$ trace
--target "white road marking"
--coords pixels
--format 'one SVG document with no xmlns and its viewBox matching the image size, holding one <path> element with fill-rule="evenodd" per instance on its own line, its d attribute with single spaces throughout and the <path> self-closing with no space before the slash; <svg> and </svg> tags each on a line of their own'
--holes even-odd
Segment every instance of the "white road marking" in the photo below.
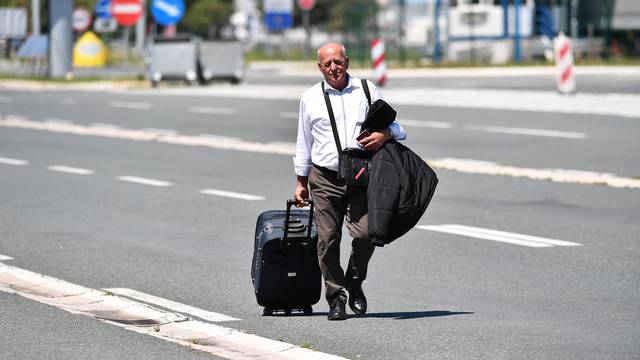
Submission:
<svg viewBox="0 0 640 360">
<path fill-rule="evenodd" d="M 449 129 L 453 126 L 451 123 L 441 122 L 427 121 L 415 120 L 405 119 L 401 119 L 397 121 L 403 126 L 414 127 L 425 127 L 441 129 Z"/>
<path fill-rule="evenodd" d="M 155 142 L 178 145 L 199 146 L 224 150 L 232 150 L 257 153 L 264 153 L 284 155 L 290 156 L 295 155 L 295 143 L 289 143 L 267 144 L 240 140 L 233 138 L 216 136 L 214 139 L 209 136 L 193 136 L 183 135 L 161 134 L 151 131 L 121 128 L 108 128 L 92 127 L 78 124 L 60 123 L 50 123 L 33 121 L 18 117 L 14 117 L 8 116 L 0 120 L 0 127 L 6 127 L 45 131 L 60 133 L 121 139 L 139 141 Z"/>
<path fill-rule="evenodd" d="M 505 127 L 487 126 L 466 126 L 465 129 L 477 131 L 511 134 L 522 135 L 553 137 L 575 139 L 583 139 L 587 138 L 586 134 L 578 132 L 571 132 L 551 130 L 542 129 L 520 128 Z"/>
<path fill-rule="evenodd" d="M 142 130 L 145 131 L 159 134 L 164 135 L 174 135 L 178 134 L 178 131 L 174 130 L 158 128 L 146 128 Z"/>
<path fill-rule="evenodd" d="M 200 193 L 210 195 L 226 197 L 245 200 L 252 201 L 256 201 L 265 200 L 265 197 L 257 195 L 247 194 L 227 191 L 214 189 L 205 189 L 200 191 Z"/>
<path fill-rule="evenodd" d="M 24 160 L 10 158 L 0 157 L 0 163 L 10 165 L 20 166 L 24 166 L 29 164 L 28 161 Z"/>
<path fill-rule="evenodd" d="M 527 235 L 468 226 L 452 224 L 444 225 L 424 225 L 418 226 L 419 229 L 428 230 L 465 236 L 482 239 L 495 241 L 530 247 L 535 247 L 574 246 L 582 246 L 578 243 Z"/>
<path fill-rule="evenodd" d="M 152 186 L 163 187 L 167 187 L 172 185 L 172 183 L 170 182 L 165 181 L 146 178 L 131 176 L 118 176 L 117 179 L 122 181 L 129 182 L 146 185 Z"/>
<path fill-rule="evenodd" d="M 92 170 L 80 168 L 70 167 L 59 165 L 53 165 L 48 167 L 49 170 L 53 171 L 66 173 L 78 175 L 90 175 L 94 174 L 94 171 Z"/>
<path fill-rule="evenodd" d="M 236 109 L 230 108 L 218 108 L 210 107 L 192 106 L 194 107 L 189 107 L 187 111 L 193 113 L 213 114 L 228 115 L 232 115 L 237 113 Z"/>
<path fill-rule="evenodd" d="M 240 319 L 235 318 L 222 314 L 205 310 L 181 303 L 137 291 L 132 289 L 124 288 L 105 288 L 104 290 L 115 294 L 120 295 L 162 307 L 171 310 L 176 311 L 180 313 L 192 315 L 207 321 L 216 322 L 239 321 Z"/>
<path fill-rule="evenodd" d="M 562 169 L 544 169 L 524 168 L 509 166 L 504 166 L 494 162 L 467 159 L 441 158 L 443 159 L 426 160 L 428 164 L 434 168 L 476 174 L 522 177 L 534 180 L 545 180 L 562 183 L 567 183 L 597 185 L 605 185 L 610 187 L 640 189 L 640 179 L 626 178 L 618 176 L 614 174 Z"/>
<path fill-rule="evenodd" d="M 9 256 L 0 254 L 0 261 L 4 261 L 13 260 L 15 259 Z"/>
<path fill-rule="evenodd" d="M 299 113 L 297 112 L 282 112 L 278 115 L 283 118 L 298 119 L 299 117 Z"/>
<path fill-rule="evenodd" d="M 117 129 L 121 128 L 121 126 L 113 124 L 103 123 L 98 122 L 90 124 L 91 127 L 104 128 L 113 129 Z"/>
<path fill-rule="evenodd" d="M 17 128 L 87 136 L 91 136 L 179 145 L 196 146 L 218 149 L 291 156 L 295 155 L 295 143 L 261 143 L 226 137 L 194 136 L 167 134 L 162 134 L 152 131 L 121 128 L 106 128 L 92 127 L 70 123 L 53 123 L 33 121 L 20 117 L 15 117 L 10 115 L 0 119 L 0 127 Z M 625 178 L 613 174 L 561 169 L 543 169 L 523 168 L 501 165 L 494 162 L 465 159 L 444 158 L 440 159 L 424 159 L 434 168 L 469 173 L 518 177 L 524 177 L 534 180 L 547 180 L 556 182 L 567 183 L 612 186 L 610 187 L 640 189 L 640 179 Z"/>
<path fill-rule="evenodd" d="M 249 334 L 233 329 L 206 322 L 189 319 L 181 314 L 169 312 L 106 292 L 85 287 L 41 274 L 6 265 L 0 263 L 0 291 L 14 294 L 76 314 L 82 315 L 132 331 L 154 337 L 231 360 L 261 359 L 270 360 L 293 360 L 298 359 L 321 360 L 346 360 L 344 358 Z"/>
<path fill-rule="evenodd" d="M 220 135 L 210 134 L 201 134 L 196 136 L 199 138 L 216 141 L 231 141 L 233 142 L 238 141 L 242 141 L 240 138 L 236 137 L 232 137 Z"/>
<path fill-rule="evenodd" d="M 150 104 L 148 103 L 141 102 L 119 101 L 111 101 L 110 104 L 111 107 L 132 109 L 145 110 L 150 108 Z"/>
<path fill-rule="evenodd" d="M 72 121 L 64 119 L 51 118 L 47 118 L 43 121 L 46 123 L 51 124 L 72 124 Z"/>
</svg>

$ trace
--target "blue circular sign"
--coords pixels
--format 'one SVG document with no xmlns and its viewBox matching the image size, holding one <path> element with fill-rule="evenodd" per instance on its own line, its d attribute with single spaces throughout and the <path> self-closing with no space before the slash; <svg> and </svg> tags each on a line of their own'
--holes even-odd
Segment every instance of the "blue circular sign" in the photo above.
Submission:
<svg viewBox="0 0 640 360">
<path fill-rule="evenodd" d="M 95 14 L 96 18 L 103 19 L 107 19 L 112 17 L 110 7 L 111 9 L 111 0 L 100 0 L 96 3 L 95 10 Z"/>
<path fill-rule="evenodd" d="M 185 5 L 183 0 L 153 0 L 151 12 L 156 22 L 162 25 L 172 25 L 177 23 L 184 16 L 185 10 Z"/>
</svg>

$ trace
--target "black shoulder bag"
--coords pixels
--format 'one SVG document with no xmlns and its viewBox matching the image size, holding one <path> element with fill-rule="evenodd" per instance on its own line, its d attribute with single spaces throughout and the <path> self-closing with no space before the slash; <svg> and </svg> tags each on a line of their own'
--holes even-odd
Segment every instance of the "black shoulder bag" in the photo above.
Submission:
<svg viewBox="0 0 640 360">
<path fill-rule="evenodd" d="M 347 148 L 342 150 L 337 130 L 336 122 L 328 94 L 325 90 L 323 80 L 322 85 L 323 93 L 329 116 L 336 145 L 338 150 L 339 160 L 338 179 L 350 186 L 367 187 L 369 182 L 370 170 L 370 162 L 373 152 L 357 148 Z M 371 99 L 366 79 L 362 79 L 362 85 L 370 107 L 371 107 Z"/>
</svg>

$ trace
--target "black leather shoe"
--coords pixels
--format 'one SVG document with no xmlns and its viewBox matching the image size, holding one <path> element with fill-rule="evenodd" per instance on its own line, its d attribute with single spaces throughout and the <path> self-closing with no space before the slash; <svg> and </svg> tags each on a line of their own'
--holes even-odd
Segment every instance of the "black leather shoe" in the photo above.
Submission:
<svg viewBox="0 0 640 360">
<path fill-rule="evenodd" d="M 356 286 L 352 286 L 348 288 L 349 296 L 349 305 L 352 311 L 356 314 L 365 314 L 367 310 L 367 301 L 364 293 L 360 284 Z"/>
<path fill-rule="evenodd" d="M 330 310 L 328 314 L 328 320 L 346 320 L 347 316 L 345 308 L 345 299 L 341 297 L 337 297 L 330 305 Z"/>
</svg>

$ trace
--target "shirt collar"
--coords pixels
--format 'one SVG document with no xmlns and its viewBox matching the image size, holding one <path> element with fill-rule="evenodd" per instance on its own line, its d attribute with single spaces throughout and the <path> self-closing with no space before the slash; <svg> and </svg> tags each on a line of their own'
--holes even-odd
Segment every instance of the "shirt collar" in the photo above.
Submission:
<svg viewBox="0 0 640 360">
<path fill-rule="evenodd" d="M 354 88 L 360 87 L 360 86 L 359 82 L 354 82 L 353 79 L 354 79 L 351 75 L 347 73 L 348 79 L 347 85 L 345 87 L 342 91 L 343 91 L 351 87 L 356 87 Z M 341 92 L 340 91 L 334 88 L 329 84 L 325 81 L 323 80 L 325 85 L 325 89 L 328 90 L 329 89 L 337 92 Z"/>
</svg>

